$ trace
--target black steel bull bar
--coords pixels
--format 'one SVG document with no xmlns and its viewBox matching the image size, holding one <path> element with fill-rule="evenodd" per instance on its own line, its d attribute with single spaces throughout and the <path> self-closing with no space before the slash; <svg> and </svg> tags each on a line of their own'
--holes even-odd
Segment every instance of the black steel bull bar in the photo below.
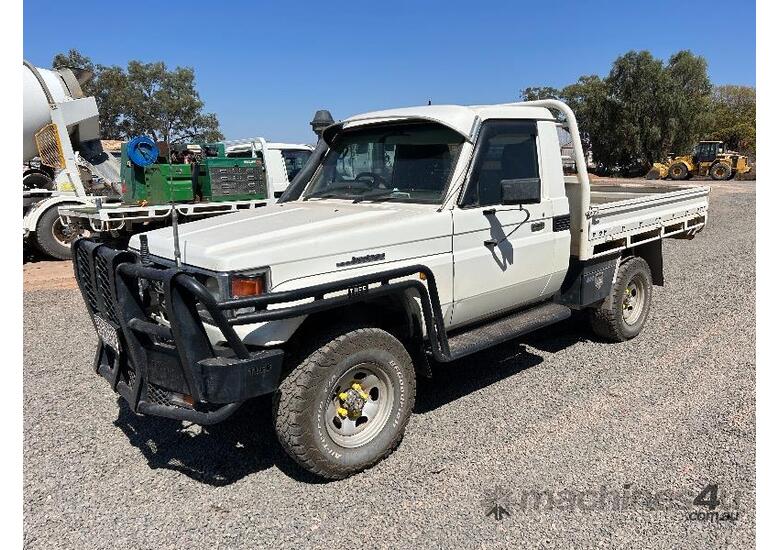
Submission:
<svg viewBox="0 0 780 550">
<path fill-rule="evenodd" d="M 174 267 L 162 268 L 143 265 L 138 255 L 87 239 L 79 239 L 73 243 L 74 273 L 99 337 L 94 367 L 128 403 L 135 412 L 192 421 L 201 424 L 212 424 L 228 417 L 247 399 L 274 391 L 278 387 L 284 353 L 281 349 L 248 350 L 237 334 L 233 326 L 298 317 L 382 296 L 397 295 L 411 289 L 418 293 L 427 331 L 428 349 L 439 362 L 451 360 L 435 279 L 428 266 L 414 265 L 288 291 L 272 292 L 254 297 L 217 301 L 201 282 L 185 271 Z M 146 301 L 153 285 L 162 295 L 166 322 L 150 316 Z M 203 322 L 217 327 L 224 337 L 227 346 L 212 347 Z M 269 310 L 269 305 L 307 300 L 311 301 Z M 392 280 L 419 274 L 415 279 Z M 241 309 L 252 309 L 246 313 L 233 313 Z M 333 292 L 342 294 L 325 298 Z"/>
</svg>

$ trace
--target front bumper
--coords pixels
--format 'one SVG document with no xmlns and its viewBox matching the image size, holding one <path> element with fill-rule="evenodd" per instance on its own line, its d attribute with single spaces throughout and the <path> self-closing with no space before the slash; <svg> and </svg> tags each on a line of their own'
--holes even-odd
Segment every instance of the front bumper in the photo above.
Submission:
<svg viewBox="0 0 780 550">
<path fill-rule="evenodd" d="M 275 391 L 279 383 L 284 352 L 278 349 L 248 351 L 209 293 L 196 279 L 176 268 L 155 268 L 142 265 L 137 255 L 86 239 L 79 239 L 73 243 L 74 273 L 99 337 L 94 367 L 127 402 L 134 412 L 186 420 L 206 425 L 224 420 L 248 399 Z M 163 298 L 163 306 L 169 326 L 152 317 L 147 303 L 151 284 Z M 202 315 L 208 315 L 210 320 L 225 336 L 228 345 L 222 347 L 212 346 L 203 325 Z"/>
</svg>

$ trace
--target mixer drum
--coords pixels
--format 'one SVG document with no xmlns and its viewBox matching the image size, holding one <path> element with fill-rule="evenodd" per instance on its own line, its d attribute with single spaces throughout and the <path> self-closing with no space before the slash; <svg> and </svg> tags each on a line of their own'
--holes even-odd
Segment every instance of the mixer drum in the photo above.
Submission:
<svg viewBox="0 0 780 550">
<path fill-rule="evenodd" d="M 49 103 L 50 99 L 57 104 L 63 102 L 70 98 L 79 98 L 84 96 L 79 84 L 72 72 L 66 68 L 60 71 L 36 68 L 51 97 L 49 100 L 41 84 L 31 68 L 25 63 L 23 70 L 23 163 L 39 155 L 33 135 L 44 126 L 51 123 L 51 119 Z"/>
</svg>

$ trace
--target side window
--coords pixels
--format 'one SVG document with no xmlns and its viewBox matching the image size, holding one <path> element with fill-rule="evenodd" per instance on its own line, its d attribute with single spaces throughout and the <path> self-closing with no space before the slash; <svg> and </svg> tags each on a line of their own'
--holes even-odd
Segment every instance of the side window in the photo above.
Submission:
<svg viewBox="0 0 780 550">
<path fill-rule="evenodd" d="M 281 153 L 284 160 L 289 181 L 292 181 L 304 166 L 311 155 L 311 151 L 307 150 L 300 150 L 282 149 Z"/>
<path fill-rule="evenodd" d="M 486 121 L 481 130 L 473 169 L 462 202 L 462 206 L 489 206 L 501 203 L 501 180 L 539 178 L 536 140 L 537 132 L 535 122 L 512 120 Z"/>
</svg>

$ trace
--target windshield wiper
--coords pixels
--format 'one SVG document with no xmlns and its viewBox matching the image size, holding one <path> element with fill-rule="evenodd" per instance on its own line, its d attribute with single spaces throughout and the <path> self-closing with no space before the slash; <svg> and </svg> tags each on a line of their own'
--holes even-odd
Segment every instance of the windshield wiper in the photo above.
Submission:
<svg viewBox="0 0 780 550">
<path fill-rule="evenodd" d="M 411 198 L 410 193 L 401 191 L 396 189 L 392 190 L 382 190 L 364 194 L 355 198 L 352 203 L 358 203 L 367 200 L 401 199 L 407 199 Z"/>
<path fill-rule="evenodd" d="M 351 186 L 336 186 L 338 187 L 333 187 L 316 192 L 312 193 L 305 197 L 305 201 L 311 198 L 325 198 L 342 197 L 346 199 L 347 197 L 343 197 L 344 193 L 340 193 L 344 191 L 349 192 L 345 194 L 355 195 L 355 193 L 349 193 L 354 188 Z"/>
</svg>

